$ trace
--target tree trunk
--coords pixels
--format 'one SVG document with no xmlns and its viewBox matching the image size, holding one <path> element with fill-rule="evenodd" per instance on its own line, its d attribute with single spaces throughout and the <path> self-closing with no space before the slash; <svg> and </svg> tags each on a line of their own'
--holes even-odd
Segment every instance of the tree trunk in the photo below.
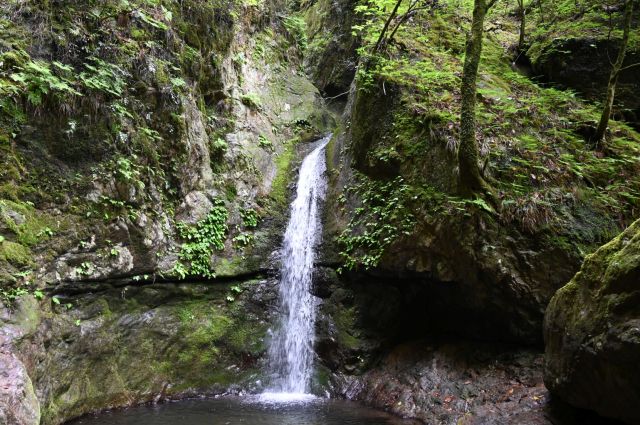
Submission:
<svg viewBox="0 0 640 425">
<path fill-rule="evenodd" d="M 594 140 L 598 149 L 605 148 L 605 135 L 613 107 L 614 100 L 617 81 L 624 62 L 629 39 L 630 30 L 633 13 L 633 4 L 634 0 L 626 0 L 624 16 L 624 27 L 623 36 L 618 55 L 610 74 L 608 84 L 606 97 L 600 121 L 593 140 Z"/>
<path fill-rule="evenodd" d="M 386 21 L 377 41 L 374 48 L 374 53 L 379 51 L 383 43 L 385 35 L 391 23 L 397 14 L 399 8 L 403 0 L 398 0 L 395 5 L 395 6 L 390 15 Z"/>
<path fill-rule="evenodd" d="M 544 23 L 544 13 L 543 9 L 542 0 L 539 0 L 537 1 L 538 5 L 540 14 L 541 22 Z"/>
<path fill-rule="evenodd" d="M 460 143 L 458 153 L 458 161 L 460 181 L 460 188 L 463 193 L 488 192 L 488 186 L 481 175 L 478 164 L 479 156 L 479 151 L 476 139 L 476 115 L 475 111 L 476 99 L 476 82 L 482 47 L 484 19 L 488 10 L 494 2 L 487 3 L 487 0 L 474 0 L 473 16 L 470 36 L 467 40 L 463 70 L 461 91 Z"/>
<path fill-rule="evenodd" d="M 519 52 L 522 52 L 524 49 L 525 38 L 526 28 L 526 8 L 524 4 L 524 0 L 518 0 L 519 5 L 520 21 L 520 27 L 518 47 Z"/>
</svg>

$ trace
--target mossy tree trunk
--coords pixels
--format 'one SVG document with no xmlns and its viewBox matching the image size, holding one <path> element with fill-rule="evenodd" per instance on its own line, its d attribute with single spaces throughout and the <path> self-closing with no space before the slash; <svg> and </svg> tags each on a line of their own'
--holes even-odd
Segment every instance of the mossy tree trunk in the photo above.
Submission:
<svg viewBox="0 0 640 425">
<path fill-rule="evenodd" d="M 605 101 L 601 117 L 594 138 L 598 150 L 604 148 L 606 144 L 605 135 L 613 107 L 617 82 L 620 74 L 622 70 L 628 44 L 632 19 L 633 13 L 633 4 L 635 0 L 626 0 L 624 16 L 624 23 L 623 36 L 617 57 L 610 74 Z"/>
<path fill-rule="evenodd" d="M 495 4 L 497 0 L 475 0 L 474 5 L 471 32 L 467 41 L 462 79 L 461 92 L 460 143 L 458 153 L 458 161 L 460 181 L 460 189 L 464 193 L 490 192 L 489 187 L 481 175 L 478 163 L 479 157 L 479 151 L 476 139 L 476 84 L 478 69 L 482 51 L 483 29 L 485 17 L 489 9 Z"/>
<path fill-rule="evenodd" d="M 521 53 L 524 49 L 525 38 L 526 32 L 526 8 L 524 4 L 524 0 L 518 0 L 519 11 L 520 19 L 519 40 L 518 45 L 518 49 Z"/>
</svg>

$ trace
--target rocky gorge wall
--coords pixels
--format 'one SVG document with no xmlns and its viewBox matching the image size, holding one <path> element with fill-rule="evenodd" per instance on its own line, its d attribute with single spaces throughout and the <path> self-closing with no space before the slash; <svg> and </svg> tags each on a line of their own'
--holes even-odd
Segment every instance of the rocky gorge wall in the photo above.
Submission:
<svg viewBox="0 0 640 425">
<path fill-rule="evenodd" d="M 301 3 L 292 11 L 277 2 L 133 2 L 122 8 L 105 1 L 101 10 L 87 10 L 85 2 L 61 2 L 82 19 L 50 22 L 50 13 L 32 1 L 22 8 L 2 4 L 2 46 L 14 43 L 27 57 L 3 46 L 3 72 L 30 78 L 47 57 L 58 60 L 46 69 L 79 94 L 59 100 L 55 90 L 38 104 L 18 96 L 10 106 L 22 109 L 0 127 L 3 169 L 0 173 L 0 281 L 7 290 L 0 313 L 0 358 L 6 372 L 0 374 L 0 423 L 55 424 L 95 410 L 188 396 L 260 390 L 265 339 L 274 314 L 279 246 L 296 168 L 309 140 L 331 131 L 335 134 L 326 151 L 330 186 L 325 210 L 323 239 L 313 292 L 320 300 L 314 392 L 356 400 L 428 423 L 576 423 L 597 423 L 591 416 L 556 406 L 543 382 L 543 317 L 550 298 L 576 273 L 585 254 L 611 237 L 632 214 L 632 206 L 610 211 L 626 188 L 608 187 L 611 179 L 633 181 L 637 167 L 625 150 L 617 163 L 591 155 L 573 131 L 564 124 L 571 111 L 585 112 L 585 103 L 546 92 L 508 72 L 499 38 L 488 37 L 486 72 L 479 84 L 482 108 L 484 172 L 498 184 L 502 209 L 457 196 L 455 158 L 456 75 L 463 34 L 450 36 L 451 23 L 465 25 L 457 10 L 409 22 L 422 41 L 399 45 L 409 64 L 439 64 L 436 77 L 419 68 L 353 79 L 363 67 L 356 50 L 362 40 L 352 34 L 354 1 Z M 333 109 L 345 109 L 337 123 L 326 110 L 319 91 L 332 98 Z M 46 43 L 29 37 L 25 28 L 39 34 L 44 26 Z M 618 126 L 616 131 L 633 139 L 635 133 Z M 84 77 L 75 80 L 65 66 Z"/>
<path fill-rule="evenodd" d="M 306 143 L 330 130 L 334 119 L 325 111 L 318 91 L 302 72 L 298 34 L 285 25 L 281 4 L 177 2 L 160 6 L 137 1 L 119 7 L 108 2 L 93 10 L 84 2 L 68 1 L 49 31 L 40 29 L 51 7 L 34 2 L 2 5 L 4 42 L 12 37 L 13 48 L 2 48 L 4 72 L 28 76 L 38 66 L 76 93 L 66 98 L 51 88 L 37 106 L 32 99 L 8 98 L 17 111 L 12 122 L 2 122 L 3 171 L 0 195 L 0 275 L 2 280 L 0 424 L 57 424 L 91 411 L 171 398 L 260 388 L 261 362 L 269 324 L 275 312 L 276 255 L 285 222 L 292 177 Z M 33 28 L 33 38 L 23 30 Z"/>
</svg>

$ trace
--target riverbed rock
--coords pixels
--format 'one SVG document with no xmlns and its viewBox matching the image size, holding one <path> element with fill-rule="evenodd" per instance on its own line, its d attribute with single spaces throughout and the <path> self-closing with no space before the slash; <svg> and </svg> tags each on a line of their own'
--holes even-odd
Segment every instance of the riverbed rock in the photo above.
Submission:
<svg viewBox="0 0 640 425">
<path fill-rule="evenodd" d="M 620 419 L 632 424 L 640 423 L 640 414 L 637 408 L 640 402 L 640 317 L 640 221 L 636 221 L 627 230 L 586 258 L 581 269 L 568 284 L 557 292 L 546 311 L 544 329 L 546 346 L 544 375 L 545 383 L 552 392 L 575 406 L 594 410 L 603 415 Z"/>
<path fill-rule="evenodd" d="M 381 361 L 377 367 L 360 376 L 349 376 L 340 382 L 340 392 L 349 398 L 407 417 L 416 418 L 427 424 L 532 424 L 540 425 L 553 423 L 544 416 L 549 396 L 543 384 L 541 371 L 542 355 L 539 351 L 503 345 L 437 339 L 401 344 L 392 349 Z"/>
</svg>

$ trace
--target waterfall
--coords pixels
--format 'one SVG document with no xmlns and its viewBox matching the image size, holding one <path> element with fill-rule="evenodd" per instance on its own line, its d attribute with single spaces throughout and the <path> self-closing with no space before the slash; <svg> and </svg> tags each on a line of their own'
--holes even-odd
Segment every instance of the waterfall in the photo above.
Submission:
<svg viewBox="0 0 640 425">
<path fill-rule="evenodd" d="M 295 200 L 291 203 L 291 213 L 284 237 L 282 252 L 281 276 L 279 286 L 279 299 L 281 311 L 280 326 L 274 331 L 268 351 L 270 372 L 274 378 L 270 390 L 270 394 L 308 394 L 312 371 L 315 318 L 317 301 L 311 293 L 312 274 L 315 255 L 315 248 L 319 240 L 321 229 L 319 208 L 326 192 L 324 148 L 331 137 L 328 136 L 319 141 L 319 145 L 303 159 L 300 169 Z"/>
</svg>

